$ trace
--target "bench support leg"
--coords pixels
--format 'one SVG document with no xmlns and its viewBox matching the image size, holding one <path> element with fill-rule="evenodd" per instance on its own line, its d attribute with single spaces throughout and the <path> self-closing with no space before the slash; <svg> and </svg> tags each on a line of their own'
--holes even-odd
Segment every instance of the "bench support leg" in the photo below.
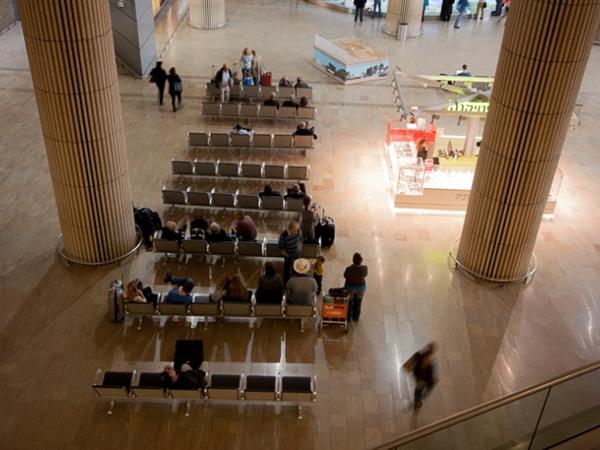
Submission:
<svg viewBox="0 0 600 450">
<path fill-rule="evenodd" d="M 143 321 L 143 317 L 139 317 L 138 320 L 138 325 L 137 330 L 141 330 Z"/>
<path fill-rule="evenodd" d="M 303 333 L 304 333 L 304 320 L 302 317 L 300 320 L 300 332 Z"/>
<path fill-rule="evenodd" d="M 185 415 L 186 417 L 190 416 L 191 407 L 191 403 L 190 401 L 186 401 L 186 411 Z"/>
<path fill-rule="evenodd" d="M 115 403 L 115 399 L 111 399 L 108 412 L 107 413 L 108 415 L 112 415 L 113 414 L 113 410 Z"/>
<path fill-rule="evenodd" d="M 204 330 L 206 331 L 208 327 L 208 317 L 206 316 L 204 316 Z"/>
<path fill-rule="evenodd" d="M 298 405 L 297 408 L 297 418 L 300 420 L 304 419 L 303 418 L 303 409 L 301 405 Z"/>
</svg>

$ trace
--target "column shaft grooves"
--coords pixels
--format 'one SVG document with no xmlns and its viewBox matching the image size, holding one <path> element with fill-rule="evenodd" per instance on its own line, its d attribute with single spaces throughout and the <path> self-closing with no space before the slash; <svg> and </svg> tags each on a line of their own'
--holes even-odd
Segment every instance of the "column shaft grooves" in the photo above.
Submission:
<svg viewBox="0 0 600 450">
<path fill-rule="evenodd" d="M 61 226 L 64 237 L 64 250 L 70 257 L 90 263 L 100 263 L 115 259 L 127 253 L 135 243 L 135 229 L 133 221 L 131 194 L 119 96 L 108 2 L 92 0 L 19 0 L 25 39 Z"/>
<path fill-rule="evenodd" d="M 600 0 L 574 1 L 542 0 L 533 1 L 513 0 L 502 45 L 490 108 L 458 253 L 458 260 L 472 272 L 486 278 L 513 279 L 525 275 L 566 134 L 569 120 L 581 82 L 594 37 L 600 21 Z"/>
</svg>

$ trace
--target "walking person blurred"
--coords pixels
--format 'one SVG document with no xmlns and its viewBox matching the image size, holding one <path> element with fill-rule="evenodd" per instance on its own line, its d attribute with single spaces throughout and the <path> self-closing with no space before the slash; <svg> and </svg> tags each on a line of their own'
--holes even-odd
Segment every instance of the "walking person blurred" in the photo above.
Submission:
<svg viewBox="0 0 600 450">
<path fill-rule="evenodd" d="M 181 104 L 182 98 L 182 80 L 176 72 L 175 66 L 169 69 L 169 75 L 167 76 L 167 80 L 169 84 L 169 95 L 171 95 L 173 112 L 177 111 L 177 106 Z"/>
<path fill-rule="evenodd" d="M 442 21 L 446 21 L 446 22 L 450 20 L 452 13 L 453 6 L 454 0 L 442 0 L 440 19 Z"/>
<path fill-rule="evenodd" d="M 468 0 L 458 0 L 457 8 L 458 14 L 458 15 L 454 24 L 454 29 L 458 29 L 460 28 L 459 23 L 460 25 L 460 21 L 464 15 L 468 6 Z"/>
<path fill-rule="evenodd" d="M 427 346 L 413 354 L 410 359 L 405 362 L 403 368 L 413 374 L 416 384 L 414 392 L 414 410 L 416 411 L 422 406 L 424 398 L 430 393 L 437 381 L 436 379 L 435 366 L 433 359 L 433 355 L 436 350 L 436 344 L 431 341 Z"/>
<path fill-rule="evenodd" d="M 503 12 L 500 16 L 498 20 L 498 24 L 499 23 L 503 20 L 502 19 L 506 18 L 509 12 L 509 11 L 511 0 L 503 0 Z"/>
<path fill-rule="evenodd" d="M 358 22 L 356 21 L 360 19 L 360 23 L 364 22 L 363 21 L 363 13 L 366 2 L 366 0 L 354 0 L 355 10 L 354 22 Z"/>
<path fill-rule="evenodd" d="M 162 67 L 162 61 L 157 61 L 155 67 L 151 70 L 150 74 L 149 83 L 155 83 L 158 89 L 159 99 L 159 104 L 163 106 L 164 92 L 165 86 L 167 78 L 167 73 Z"/>
</svg>

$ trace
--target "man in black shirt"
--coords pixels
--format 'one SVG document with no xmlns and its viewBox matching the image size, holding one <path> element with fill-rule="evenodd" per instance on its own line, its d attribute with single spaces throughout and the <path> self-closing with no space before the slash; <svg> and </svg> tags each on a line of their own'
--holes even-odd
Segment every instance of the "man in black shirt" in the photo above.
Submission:
<svg viewBox="0 0 600 450">
<path fill-rule="evenodd" d="M 162 61 L 157 61 L 155 66 L 150 73 L 150 77 L 149 81 L 155 83 L 158 89 L 159 93 L 159 104 L 163 106 L 164 90 L 167 78 L 167 73 L 162 67 Z"/>
<path fill-rule="evenodd" d="M 411 372 L 415 378 L 416 384 L 414 394 L 414 409 L 415 411 L 422 406 L 422 399 L 429 394 L 436 383 L 435 372 L 435 368 L 433 360 L 433 355 L 436 350 L 436 344 L 432 342 L 424 348 L 413 355 L 403 366 L 406 370 Z"/>
</svg>

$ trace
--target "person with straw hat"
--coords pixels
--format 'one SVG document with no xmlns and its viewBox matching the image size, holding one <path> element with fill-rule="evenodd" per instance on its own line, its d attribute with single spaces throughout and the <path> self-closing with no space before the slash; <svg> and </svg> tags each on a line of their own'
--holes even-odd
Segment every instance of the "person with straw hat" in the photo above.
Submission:
<svg viewBox="0 0 600 450">
<path fill-rule="evenodd" d="M 318 287 L 314 278 L 308 275 L 311 270 L 311 265 L 310 261 L 304 258 L 298 258 L 293 263 L 294 276 L 291 277 L 287 283 L 285 295 L 287 304 L 291 304 L 314 305 L 316 294 Z"/>
</svg>

